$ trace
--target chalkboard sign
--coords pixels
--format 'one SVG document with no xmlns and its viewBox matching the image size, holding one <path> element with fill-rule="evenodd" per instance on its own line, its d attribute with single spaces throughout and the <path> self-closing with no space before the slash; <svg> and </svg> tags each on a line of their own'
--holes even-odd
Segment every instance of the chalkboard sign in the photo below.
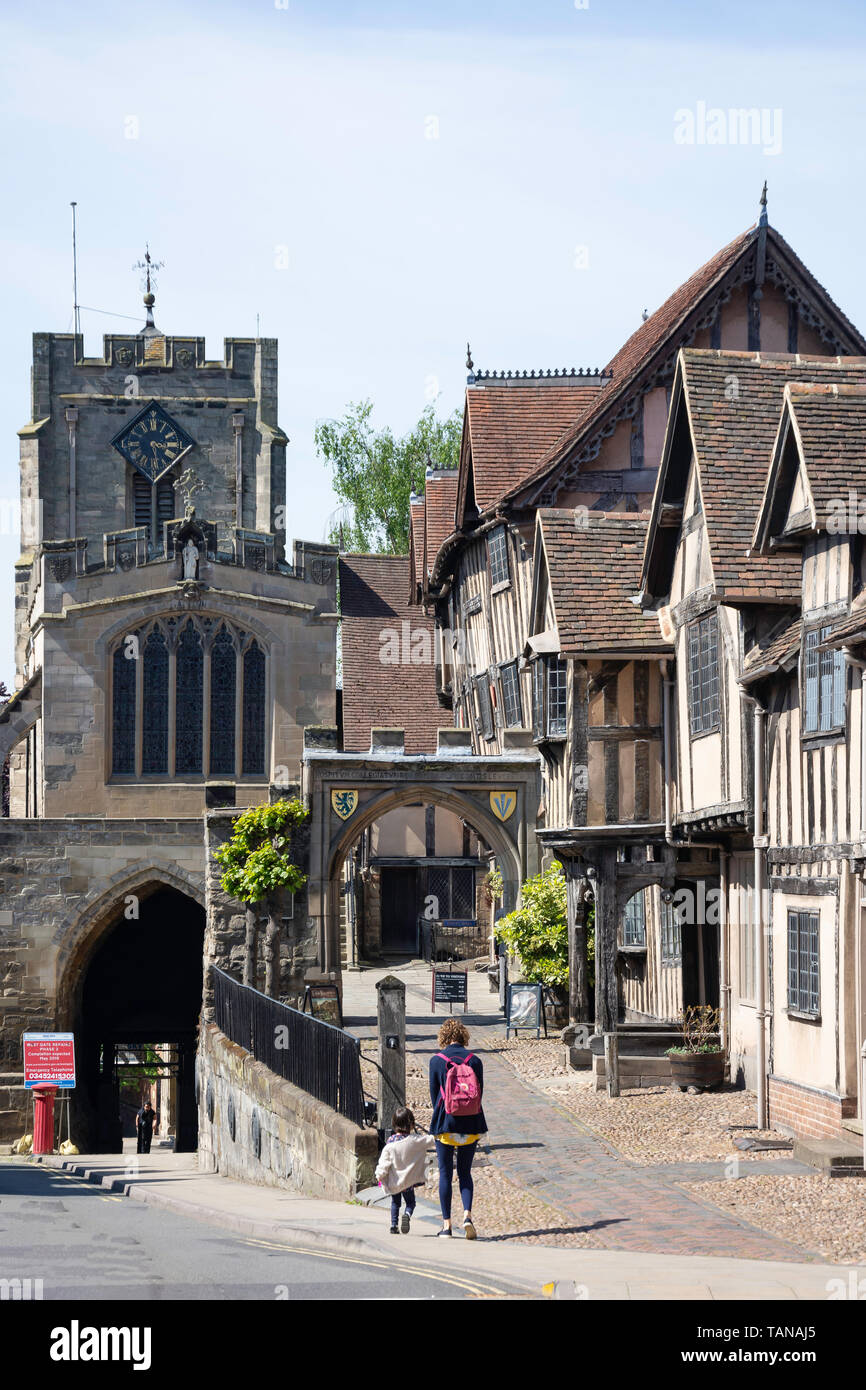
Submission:
<svg viewBox="0 0 866 1390">
<path fill-rule="evenodd" d="M 468 977 L 466 971 L 454 971 L 434 970 L 432 984 L 432 1003 L 434 1010 L 437 1002 L 448 1006 L 461 1003 L 466 1011 L 468 1000 Z"/>
<path fill-rule="evenodd" d="M 343 1027 L 342 1013 L 338 988 L 335 984 L 325 983 L 321 984 L 308 984 L 305 988 L 303 1004 L 303 1012 L 309 1012 L 316 1018 L 340 1028 Z"/>
<path fill-rule="evenodd" d="M 539 1038 L 542 1024 L 546 1027 L 543 1005 L 542 992 L 543 988 L 541 984 L 516 983 L 507 985 L 506 1038 L 512 1030 L 516 1031 L 520 1029 L 534 1030 Z"/>
</svg>

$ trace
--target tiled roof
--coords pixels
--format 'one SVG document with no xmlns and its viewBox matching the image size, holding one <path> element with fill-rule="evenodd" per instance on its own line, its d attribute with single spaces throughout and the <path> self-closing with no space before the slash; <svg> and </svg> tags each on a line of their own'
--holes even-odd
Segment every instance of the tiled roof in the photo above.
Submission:
<svg viewBox="0 0 866 1390">
<path fill-rule="evenodd" d="M 683 341 L 683 336 L 712 302 L 712 296 L 737 267 L 737 263 L 751 254 L 758 232 L 757 225 L 739 235 L 690 277 L 630 337 L 605 369 L 613 374 L 610 384 L 571 429 L 550 447 L 535 469 L 514 482 L 507 496 L 516 496 L 527 485 L 540 485 L 579 444 L 592 441 L 610 407 L 625 398 L 656 357 L 666 355 Z M 836 305 L 775 228 L 767 227 L 767 253 L 809 286 L 814 303 L 821 307 L 843 343 L 847 338 L 852 350 L 863 351 L 866 341 Z"/>
<path fill-rule="evenodd" d="M 548 381 L 514 379 L 496 384 L 467 386 L 466 398 L 476 506 L 483 512 L 532 473 L 545 455 L 586 412 L 602 391 L 601 378 L 554 378 Z"/>
<path fill-rule="evenodd" d="M 824 526 L 841 502 L 847 510 L 849 487 L 862 492 L 866 478 L 866 385 L 808 384 L 798 382 L 789 386 L 787 394 L 815 508 L 818 527 Z"/>
<path fill-rule="evenodd" d="M 342 620 L 343 713 L 343 744 L 345 751 L 362 752 L 369 750 L 372 727 L 399 727 L 405 729 L 405 751 L 409 754 L 436 754 L 438 728 L 450 726 L 449 713 L 437 702 L 434 664 L 414 664 L 410 659 L 394 664 L 381 661 L 385 630 L 397 632 L 402 654 L 411 658 L 411 647 L 403 653 L 403 623 L 407 623 L 409 637 L 416 640 L 416 652 L 424 645 L 415 636 L 421 629 L 428 634 L 430 655 L 435 652 L 433 622 L 419 607 L 407 605 L 407 556 L 351 555 L 340 556 L 340 597 Z"/>
<path fill-rule="evenodd" d="M 537 514 L 537 523 L 542 536 L 562 652 L 566 656 L 578 656 L 615 649 L 652 653 L 672 650 L 663 640 L 655 613 L 645 614 L 630 600 L 639 590 L 642 558 L 649 514 L 588 512 L 541 507 Z"/>
<path fill-rule="evenodd" d="M 743 667 L 744 680 L 756 679 L 759 675 L 768 675 L 774 673 L 799 649 L 801 641 L 802 621 L 800 615 L 783 623 L 782 627 L 773 629 L 763 644 L 756 645 L 746 658 Z"/>
<path fill-rule="evenodd" d="M 753 535 L 778 427 L 786 384 L 804 382 L 866 383 L 866 358 L 803 359 L 796 355 L 683 349 L 680 360 L 696 457 L 716 590 L 731 599 L 800 603 L 800 554 L 780 551 L 765 555 L 751 552 Z"/>
<path fill-rule="evenodd" d="M 425 488 L 425 514 L 427 563 L 430 570 L 442 544 L 455 529 L 455 513 L 458 479 L 457 469 L 436 470 L 427 477 Z"/>
<path fill-rule="evenodd" d="M 832 626 L 827 638 L 821 645 L 823 647 L 838 646 L 848 639 L 854 638 L 858 633 L 864 636 L 857 636 L 858 643 L 866 639 L 866 593 L 856 598 L 852 606 L 851 613 L 838 621 Z"/>
</svg>

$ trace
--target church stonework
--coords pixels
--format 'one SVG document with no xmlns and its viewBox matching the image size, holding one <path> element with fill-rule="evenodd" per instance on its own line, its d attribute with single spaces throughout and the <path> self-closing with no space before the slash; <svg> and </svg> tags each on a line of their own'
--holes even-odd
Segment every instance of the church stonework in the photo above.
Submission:
<svg viewBox="0 0 866 1390">
<path fill-rule="evenodd" d="M 292 793 L 302 756 L 304 725 L 332 725 L 335 718 L 336 554 L 331 546 L 298 542 L 285 550 L 286 437 L 277 423 L 277 341 L 227 338 L 222 360 L 207 360 L 202 338 L 165 336 L 149 321 L 140 334 L 106 336 L 102 357 L 84 357 L 81 336 L 34 334 L 31 421 L 21 431 L 21 553 L 16 565 L 16 694 L 0 715 L 0 760 L 8 758 L 10 815 L 0 825 L 0 1142 L 22 1134 L 27 1106 L 21 1075 L 21 1032 L 71 1028 L 82 1035 L 73 1112 L 91 1135 L 99 1125 L 112 1047 L 135 1038 L 156 1042 L 187 1031 L 196 1021 L 148 1003 L 173 969 L 170 932 L 167 956 L 151 959 L 149 989 L 127 978 L 111 952 L 121 933 L 145 932 L 151 901 L 154 932 L 176 931 L 181 955 L 188 926 L 204 941 L 208 873 L 206 812 L 221 807 L 220 829 L 230 827 L 230 811 Z M 285 920 L 280 993 L 297 993 L 309 953 L 303 902 Z M 221 964 L 230 962 L 231 917 L 243 917 L 243 907 L 225 900 L 207 935 Z M 83 1002 L 100 981 L 99 1024 L 86 1025 Z M 148 960 L 131 934 L 129 962 Z"/>
</svg>

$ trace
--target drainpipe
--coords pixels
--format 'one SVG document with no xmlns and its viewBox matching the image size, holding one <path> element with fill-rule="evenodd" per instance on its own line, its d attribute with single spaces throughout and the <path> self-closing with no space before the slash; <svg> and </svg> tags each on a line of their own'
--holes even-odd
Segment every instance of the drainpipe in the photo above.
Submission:
<svg viewBox="0 0 866 1390">
<path fill-rule="evenodd" d="M 756 948 L 756 1026 L 757 1106 L 757 1122 L 759 1130 L 766 1129 L 768 1120 L 767 1090 L 767 1056 L 765 1023 L 768 1016 L 766 1005 L 766 980 L 764 904 L 764 882 L 766 839 L 764 828 L 764 738 L 766 710 L 755 697 L 740 687 L 744 698 L 753 704 L 754 755 L 753 814 L 754 878 L 753 911 Z"/>
<path fill-rule="evenodd" d="M 860 725 L 861 761 L 860 773 L 861 779 L 860 798 L 861 806 L 860 839 L 866 834 L 866 662 L 856 657 L 849 647 L 843 646 L 842 651 L 847 663 L 861 673 L 861 721 Z M 860 891 L 856 898 L 857 912 L 855 931 L 856 950 L 855 961 L 855 1004 L 858 1022 L 863 1018 L 863 993 L 866 986 L 863 976 L 863 910 L 866 905 L 864 893 L 866 882 L 861 875 Z M 866 1117 L 866 1040 L 862 1040 L 858 1103 L 858 1116 L 862 1123 Z M 866 1168 L 866 1126 L 864 1126 L 864 1168 Z"/>
<path fill-rule="evenodd" d="M 675 843 L 672 833 L 671 780 L 671 692 L 674 682 L 670 672 L 671 663 L 667 660 L 662 660 L 660 665 L 663 682 L 663 737 L 664 783 L 665 840 L 670 846 Z"/>
<path fill-rule="evenodd" d="M 720 1040 L 728 1067 L 730 1058 L 730 1044 L 729 1031 L 731 987 L 729 977 L 729 964 L 730 942 L 728 907 L 729 861 L 730 856 L 728 850 L 719 850 L 720 872 L 720 989 L 719 993 L 720 1007 Z"/>
</svg>

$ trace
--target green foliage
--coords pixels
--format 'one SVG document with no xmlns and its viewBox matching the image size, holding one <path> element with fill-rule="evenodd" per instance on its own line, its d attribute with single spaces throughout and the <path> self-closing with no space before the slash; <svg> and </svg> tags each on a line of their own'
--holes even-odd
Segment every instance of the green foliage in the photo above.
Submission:
<svg viewBox="0 0 866 1390">
<path fill-rule="evenodd" d="M 398 554 L 405 553 L 408 545 L 410 493 L 424 492 L 426 467 L 457 468 L 462 428 L 462 413 L 458 409 L 444 419 L 437 418 L 433 404 L 426 406 L 417 425 L 403 438 L 395 438 L 389 427 L 375 431 L 370 422 L 373 404 L 370 400 L 350 404 L 341 420 L 320 422 L 315 431 L 316 449 L 333 470 L 335 491 L 339 499 L 352 508 L 351 520 L 343 525 L 343 545 L 349 551 Z M 340 528 L 334 527 L 329 540 L 338 542 Z"/>
<path fill-rule="evenodd" d="M 561 864 L 555 860 L 544 872 L 526 881 L 522 888 L 522 906 L 499 921 L 495 930 L 496 938 L 505 943 L 519 958 L 524 977 L 529 982 L 564 987 L 568 982 L 568 948 L 566 882 Z"/>
<path fill-rule="evenodd" d="M 292 799 L 250 809 L 234 819 L 232 838 L 217 850 L 215 856 L 223 870 L 220 882 L 226 893 L 246 903 L 258 902 L 281 890 L 296 894 L 303 886 L 307 878 L 291 860 L 291 828 L 304 822 L 308 815 L 299 800 Z"/>
<path fill-rule="evenodd" d="M 484 889 L 486 898 L 489 904 L 491 904 L 502 897 L 504 890 L 504 883 L 502 873 L 497 869 L 491 869 L 484 878 Z"/>
</svg>

